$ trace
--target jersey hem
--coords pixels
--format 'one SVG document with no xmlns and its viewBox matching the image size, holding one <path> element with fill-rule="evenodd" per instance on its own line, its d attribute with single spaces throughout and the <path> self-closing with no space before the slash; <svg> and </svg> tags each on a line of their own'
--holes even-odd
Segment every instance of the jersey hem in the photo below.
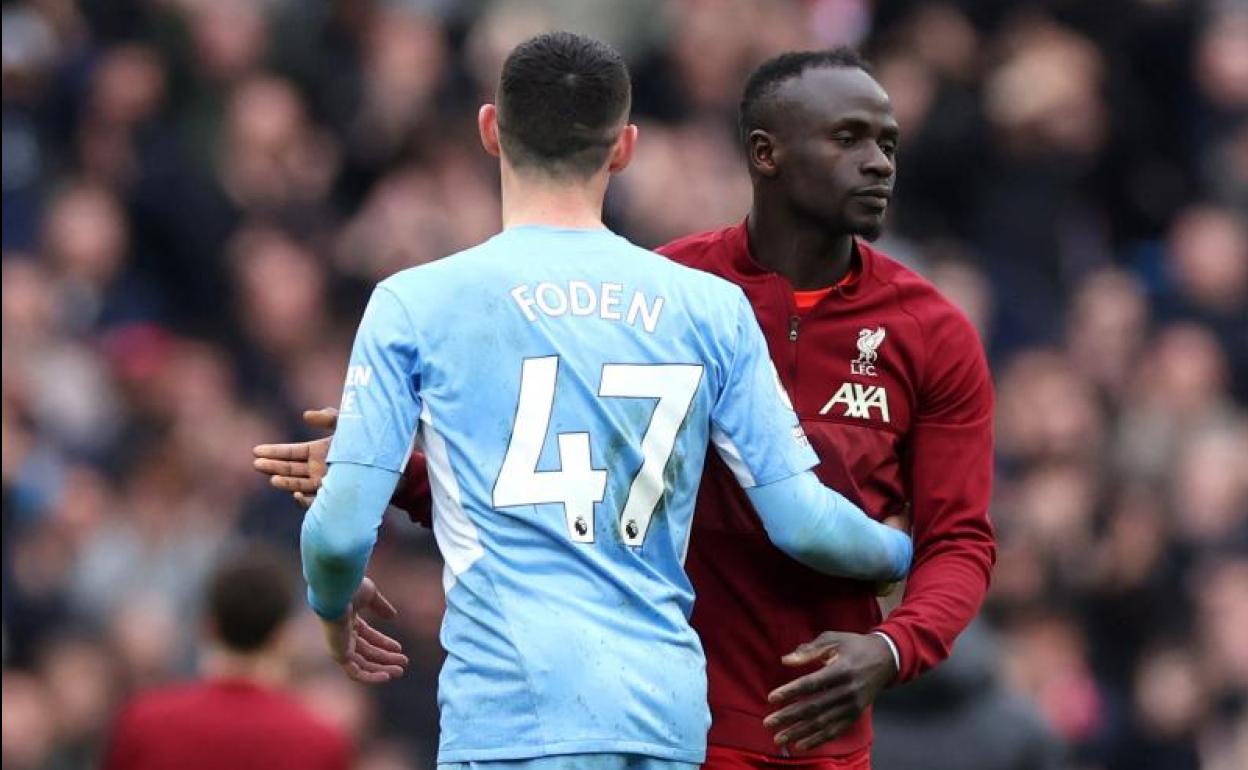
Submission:
<svg viewBox="0 0 1248 770">
<path fill-rule="evenodd" d="M 705 750 L 682 749 L 652 743 L 628 741 L 567 741 L 546 744 L 509 747 L 439 751 L 437 763 L 503 760 L 520 760 L 552 755 L 613 753 L 638 754 L 659 759 L 701 764 L 705 759 Z"/>
</svg>

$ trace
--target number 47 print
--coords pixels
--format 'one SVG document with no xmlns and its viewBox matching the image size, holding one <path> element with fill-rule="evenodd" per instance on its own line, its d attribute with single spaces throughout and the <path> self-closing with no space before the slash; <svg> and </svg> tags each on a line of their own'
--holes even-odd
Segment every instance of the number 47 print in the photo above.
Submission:
<svg viewBox="0 0 1248 770">
<path fill-rule="evenodd" d="M 537 466 L 546 437 L 553 408 L 559 360 L 557 356 L 524 359 L 517 413 L 512 435 L 493 494 L 494 508 L 551 503 L 563 503 L 569 536 L 576 542 L 594 542 L 594 505 L 604 499 L 609 471 L 592 468 L 589 436 L 587 432 L 560 433 L 558 439 L 560 470 L 538 471 Z M 640 546 L 644 541 L 654 511 L 664 491 L 663 473 L 674 448 L 677 434 L 686 417 L 702 377 L 703 366 L 682 364 L 656 365 L 605 364 L 597 396 L 604 398 L 657 398 L 655 409 L 641 442 L 642 465 L 632 483 L 619 518 L 620 535 L 627 545 Z"/>
</svg>

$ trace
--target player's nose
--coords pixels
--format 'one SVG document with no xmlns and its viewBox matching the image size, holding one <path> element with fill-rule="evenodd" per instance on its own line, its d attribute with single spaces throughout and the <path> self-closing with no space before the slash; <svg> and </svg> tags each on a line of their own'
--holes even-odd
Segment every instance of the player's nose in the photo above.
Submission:
<svg viewBox="0 0 1248 770">
<path fill-rule="evenodd" d="M 882 179 L 891 178 L 895 172 L 895 165 L 893 160 L 878 144 L 870 143 L 870 147 L 861 167 L 863 173 Z"/>
</svg>

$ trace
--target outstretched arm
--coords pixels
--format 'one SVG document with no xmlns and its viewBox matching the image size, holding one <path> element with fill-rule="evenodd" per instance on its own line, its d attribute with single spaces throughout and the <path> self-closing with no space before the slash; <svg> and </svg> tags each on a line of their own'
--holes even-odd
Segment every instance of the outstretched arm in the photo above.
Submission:
<svg viewBox="0 0 1248 770">
<path fill-rule="evenodd" d="M 410 452 L 421 406 L 418 343 L 405 307 L 393 290 L 383 283 L 373 292 L 357 332 L 340 410 L 344 419 L 326 461 L 330 467 L 303 526 L 301 548 L 310 604 L 320 617 L 331 655 L 351 675 L 389 676 L 387 670 L 358 670 L 368 660 L 358 652 L 368 647 L 356 613 L 371 584 L 363 577 L 386 507 Z"/>
<path fill-rule="evenodd" d="M 253 450 L 253 469 L 270 477 L 270 484 L 277 489 L 291 493 L 295 500 L 305 508 L 310 507 L 321 485 L 327 469 L 327 460 L 333 436 L 329 436 L 305 442 L 257 445 Z M 421 452 L 413 451 L 390 500 L 391 504 L 407 513 L 412 521 L 425 527 L 432 527 L 432 498 L 425 457 Z M 310 427 L 334 431 L 337 425 L 338 412 L 336 408 L 328 407 L 316 410 L 308 410 L 303 413 L 303 420 Z"/>
<path fill-rule="evenodd" d="M 789 556 L 820 572 L 865 580 L 890 582 L 904 578 L 909 569 L 912 553 L 911 539 L 904 533 L 873 520 L 840 494 L 822 485 L 811 471 L 807 471 L 774 483 L 750 488 L 745 491 L 758 512 L 771 541 Z"/>
</svg>

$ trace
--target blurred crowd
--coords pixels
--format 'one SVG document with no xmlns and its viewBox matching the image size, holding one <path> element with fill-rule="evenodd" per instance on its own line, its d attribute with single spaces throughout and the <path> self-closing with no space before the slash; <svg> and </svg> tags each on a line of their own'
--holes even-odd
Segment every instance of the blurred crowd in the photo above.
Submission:
<svg viewBox="0 0 1248 770">
<path fill-rule="evenodd" d="M 300 409 L 337 403 L 353 326 L 376 279 L 481 241 L 499 227 L 496 168 L 476 143 L 475 107 L 489 96 L 506 51 L 530 34 L 554 27 L 589 32 L 615 43 L 631 63 L 641 136 L 635 161 L 609 192 L 608 224 L 644 245 L 740 220 L 749 205 L 749 182 L 734 137 L 735 108 L 746 74 L 766 56 L 785 50 L 858 44 L 891 96 L 902 130 L 898 191 L 882 248 L 929 276 L 980 328 L 998 385 L 998 469 L 993 513 L 1002 545 L 971 675 L 953 664 L 924 688 L 888 694 L 878 717 L 950 714 L 958 699 L 1003 692 L 1039 718 L 1064 748 L 1060 766 L 1074 770 L 1225 770 L 1248 767 L 1248 338 L 1248 3 L 1243 0 L 628 0 L 5 0 L 3 6 L 3 762 L 6 770 L 92 768 L 119 702 L 138 688 L 179 680 L 195 672 L 201 580 L 232 541 L 268 539 L 295 559 L 301 510 L 250 470 L 252 444 L 305 436 Z M 405 641 L 413 665 L 405 679 L 375 690 L 355 686 L 329 665 L 314 627 L 290 650 L 294 691 L 355 738 L 362 770 L 431 769 L 436 743 L 441 566 L 427 532 L 398 519 L 388 523 L 372 571 L 402 611 L 391 630 Z M 918 728 L 880 734 L 898 747 L 923 748 Z"/>
</svg>

